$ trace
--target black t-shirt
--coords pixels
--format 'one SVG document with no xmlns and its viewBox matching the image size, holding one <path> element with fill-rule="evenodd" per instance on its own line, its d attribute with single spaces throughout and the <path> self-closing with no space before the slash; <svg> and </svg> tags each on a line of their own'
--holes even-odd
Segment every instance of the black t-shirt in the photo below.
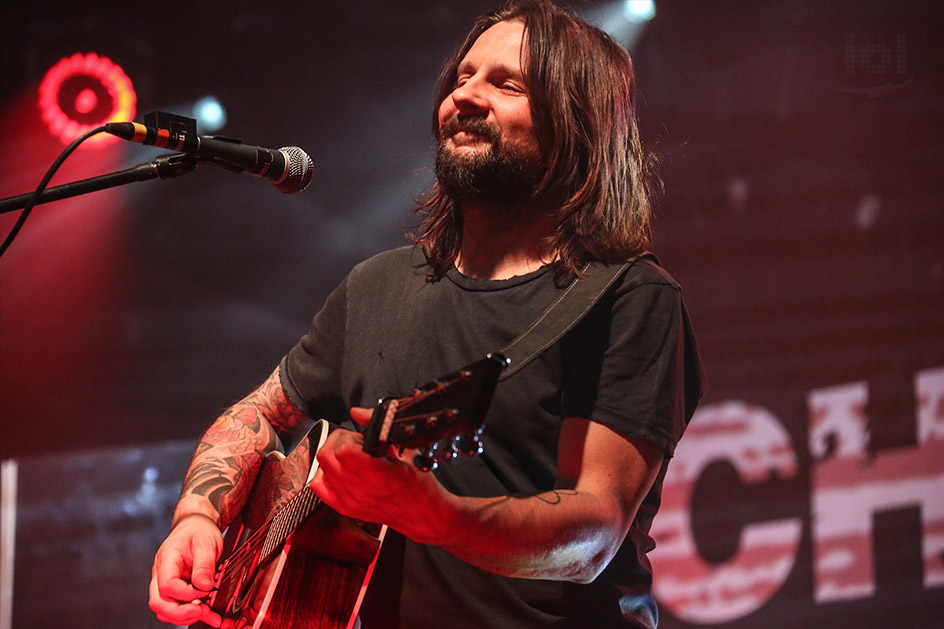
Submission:
<svg viewBox="0 0 944 629">
<path fill-rule="evenodd" d="M 562 418 L 576 416 L 599 422 L 629 436 L 647 439 L 662 448 L 668 462 L 701 394 L 703 375 L 677 282 L 653 262 L 637 260 L 572 331 L 523 369 L 498 385 L 485 424 L 484 455 L 454 460 L 433 472 L 445 487 L 458 495 L 487 496 L 542 492 L 554 488 L 558 437 Z M 310 417 L 344 421 L 351 406 L 373 406 L 381 397 L 406 395 L 418 386 L 503 348 L 527 328 L 563 290 L 551 266 L 507 280 L 480 280 L 464 276 L 454 269 L 443 278 L 431 282 L 416 248 L 405 247 L 382 253 L 356 266 L 330 295 L 305 336 L 282 361 L 282 384 L 291 400 Z M 643 503 L 623 545 L 607 569 L 591 584 L 500 577 L 474 567 L 437 548 L 421 545 L 389 532 L 361 614 L 364 629 L 415 628 L 609 627 L 652 626 L 656 608 L 650 594 L 651 570 L 645 554 L 654 546 L 647 533 L 658 505 L 665 466 Z"/>
</svg>

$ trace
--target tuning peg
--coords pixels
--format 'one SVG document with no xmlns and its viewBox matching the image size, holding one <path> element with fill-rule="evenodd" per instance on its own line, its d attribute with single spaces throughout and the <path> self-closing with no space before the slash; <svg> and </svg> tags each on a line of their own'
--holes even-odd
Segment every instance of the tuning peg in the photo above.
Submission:
<svg viewBox="0 0 944 629">
<path fill-rule="evenodd" d="M 453 444 L 457 451 L 466 456 L 476 456 L 481 454 L 484 450 L 484 445 L 479 435 L 480 433 L 460 435 L 456 437 Z"/>
<path fill-rule="evenodd" d="M 445 463 L 457 457 L 459 453 L 456 446 L 456 439 L 451 439 L 444 443 L 438 450 L 438 461 Z"/>
<path fill-rule="evenodd" d="M 425 450 L 415 456 L 413 461 L 415 466 L 421 471 L 426 472 L 434 470 L 438 467 L 440 458 L 439 455 L 439 443 L 434 443 Z"/>
</svg>

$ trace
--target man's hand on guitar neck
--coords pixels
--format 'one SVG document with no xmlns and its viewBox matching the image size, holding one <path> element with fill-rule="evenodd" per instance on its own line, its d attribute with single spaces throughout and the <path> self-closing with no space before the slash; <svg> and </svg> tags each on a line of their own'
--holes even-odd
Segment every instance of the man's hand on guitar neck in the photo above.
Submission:
<svg viewBox="0 0 944 629">
<path fill-rule="evenodd" d="M 558 445 L 558 474 L 555 488 L 546 492 L 488 497 L 467 497 L 449 493 L 432 474 L 417 471 L 408 455 L 390 447 L 384 456 L 373 457 L 363 451 L 363 436 L 340 428 L 331 433 L 318 453 L 319 469 L 309 486 L 328 505 L 346 517 L 386 524 L 417 543 L 434 545 L 479 568 L 509 577 L 564 580 L 587 584 L 599 576 L 619 548 L 642 501 L 660 470 L 664 456 L 655 444 L 643 439 L 627 437 L 608 426 L 579 417 L 564 418 Z M 359 424 L 366 414 L 357 408 L 351 414 Z"/>
<path fill-rule="evenodd" d="M 221 619 L 202 599 L 213 589 L 216 563 L 221 554 L 223 545 L 222 535 L 214 519 L 202 513 L 194 512 L 178 518 L 172 530 L 156 554 L 150 584 L 150 607 L 161 621 L 178 625 L 187 625 L 202 621 L 214 627 L 220 627 Z"/>
<path fill-rule="evenodd" d="M 344 515 L 366 521 L 386 524 L 414 540 L 436 545 L 441 534 L 439 507 L 449 496 L 432 474 L 419 471 L 413 463 L 414 450 L 407 450 L 400 454 L 397 448 L 389 447 L 386 456 L 374 457 L 364 452 L 362 434 L 338 428 L 330 434 L 318 454 L 319 469 L 310 484 L 311 488 L 326 504 Z M 350 415 L 357 424 L 365 425 L 370 421 L 372 410 L 363 408 L 353 408 Z"/>
</svg>

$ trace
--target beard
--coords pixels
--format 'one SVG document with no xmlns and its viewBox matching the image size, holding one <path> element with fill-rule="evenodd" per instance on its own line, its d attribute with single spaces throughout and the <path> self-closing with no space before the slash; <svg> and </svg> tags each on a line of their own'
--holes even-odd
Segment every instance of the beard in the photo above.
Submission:
<svg viewBox="0 0 944 629">
<path fill-rule="evenodd" d="M 532 200 L 536 189 L 544 174 L 540 159 L 518 146 L 503 144 L 500 130 L 481 118 L 462 116 L 455 116 L 444 123 L 441 130 L 435 166 L 435 172 L 439 185 L 447 195 L 458 201 L 466 201 L 509 204 L 521 204 Z M 460 131 L 472 133 L 487 141 L 487 145 L 484 150 L 468 151 L 455 151 L 448 148 L 446 141 Z"/>
</svg>

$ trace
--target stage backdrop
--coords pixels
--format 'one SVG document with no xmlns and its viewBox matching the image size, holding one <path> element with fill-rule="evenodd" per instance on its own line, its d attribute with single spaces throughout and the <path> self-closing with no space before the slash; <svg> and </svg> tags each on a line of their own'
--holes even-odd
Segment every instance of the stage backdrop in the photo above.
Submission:
<svg viewBox="0 0 944 629">
<path fill-rule="evenodd" d="M 692 3 L 662 0 L 648 23 L 625 23 L 622 2 L 589 2 L 578 5 L 632 49 L 638 76 L 644 141 L 661 156 L 664 185 L 655 225 L 656 248 L 664 265 L 682 283 L 712 387 L 669 469 L 653 557 L 663 627 L 939 627 L 944 620 L 944 247 L 942 5 L 933 1 Z M 485 4 L 422 0 L 288 3 L 206 2 L 148 8 L 107 0 L 89 8 L 67 2 L 19 3 L 4 14 L 0 92 L 0 197 L 30 191 L 63 147 L 39 104 L 39 89 L 50 68 L 71 55 L 94 53 L 120 68 L 127 84 L 105 64 L 86 68 L 57 103 L 81 118 L 132 95 L 136 119 L 155 109 L 189 116 L 200 99 L 214 97 L 226 112 L 221 133 L 267 147 L 301 145 L 315 160 L 315 182 L 302 194 L 282 195 L 265 182 L 205 166 L 179 179 L 143 182 L 37 207 L 0 263 L 0 404 L 3 505 L 0 627 L 158 627 L 145 605 L 151 558 L 164 533 L 194 441 L 216 415 L 266 376 L 302 333 L 330 290 L 357 260 L 400 243 L 416 220 L 412 202 L 432 185 L 431 103 L 438 70 Z M 153 161 L 161 150 L 115 142 L 79 149 L 52 181 L 53 185 Z M 0 216 L 0 236 L 8 233 L 16 214 Z"/>
</svg>

